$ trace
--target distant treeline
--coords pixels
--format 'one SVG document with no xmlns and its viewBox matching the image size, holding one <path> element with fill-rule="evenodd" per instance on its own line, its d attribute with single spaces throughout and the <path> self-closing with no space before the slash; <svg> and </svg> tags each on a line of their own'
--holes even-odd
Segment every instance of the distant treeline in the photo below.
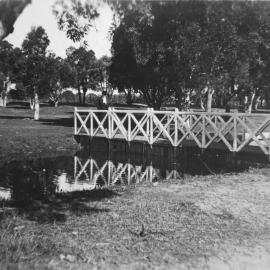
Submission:
<svg viewBox="0 0 270 270">
<path fill-rule="evenodd" d="M 40 98 L 47 98 L 57 106 L 65 88 L 70 87 L 77 89 L 79 104 L 86 104 L 86 92 L 90 89 L 111 97 L 114 89 L 125 94 L 126 102 L 130 105 L 134 100 L 134 94 L 139 93 L 145 103 L 151 107 L 158 109 L 165 104 L 173 104 L 180 109 L 187 110 L 193 105 L 198 106 L 207 111 L 211 111 L 212 105 L 228 109 L 232 105 L 241 105 L 244 110 L 249 112 L 261 105 L 270 106 L 270 3 L 265 1 L 112 1 L 110 4 L 116 16 L 110 31 L 112 43 L 112 57 L 97 59 L 93 51 L 89 50 L 87 45 L 82 42 L 85 35 L 91 26 L 90 21 L 99 15 L 93 6 L 81 5 L 80 12 L 67 6 L 56 16 L 60 27 L 74 42 L 81 41 L 82 46 L 76 49 L 72 47 L 67 50 L 65 59 L 61 59 L 47 50 L 50 41 L 43 27 L 34 28 L 27 35 L 21 48 L 14 48 L 6 41 L 0 41 L 0 72 L 2 104 L 6 103 L 8 83 L 15 83 L 22 96 L 30 99 L 34 107 Z M 86 20 L 84 26 L 80 24 L 80 15 Z"/>
</svg>

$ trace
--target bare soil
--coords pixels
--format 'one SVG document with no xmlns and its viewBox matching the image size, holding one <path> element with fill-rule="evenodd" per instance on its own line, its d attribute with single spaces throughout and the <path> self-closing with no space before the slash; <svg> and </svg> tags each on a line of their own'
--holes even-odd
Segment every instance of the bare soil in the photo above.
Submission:
<svg viewBox="0 0 270 270">
<path fill-rule="evenodd" d="M 3 202 L 0 211 L 0 269 L 207 269 L 248 269 L 270 270 L 270 169 L 254 169 L 243 173 L 205 176 L 188 177 L 169 182 L 147 183 L 136 186 L 120 187 L 58 195 L 46 203 L 33 205 L 27 208 L 15 208 Z M 0 135 L 1 163 L 16 158 L 29 158 L 66 152 L 76 151 L 77 145 L 72 136 L 72 107 L 53 108 L 45 107 L 41 109 L 41 121 L 35 122 L 28 118 L 32 114 L 26 109 L 9 108 L 0 110 Z"/>
</svg>

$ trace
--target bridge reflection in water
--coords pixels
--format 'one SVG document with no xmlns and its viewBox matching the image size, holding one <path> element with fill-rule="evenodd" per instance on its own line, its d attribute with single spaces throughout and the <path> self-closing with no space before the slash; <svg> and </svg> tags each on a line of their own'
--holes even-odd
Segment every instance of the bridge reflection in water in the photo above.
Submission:
<svg viewBox="0 0 270 270">
<path fill-rule="evenodd" d="M 251 165 L 255 162 L 251 160 L 242 160 L 248 156 L 234 156 L 230 153 L 226 153 L 223 151 L 209 151 L 202 154 L 199 149 L 184 149 L 165 146 L 157 146 L 152 148 L 140 143 L 133 143 L 130 145 L 121 141 L 109 141 L 102 139 L 95 139 L 90 142 L 85 142 L 89 147 L 88 152 L 74 157 L 74 183 L 87 183 L 93 187 L 98 187 L 118 185 L 125 185 L 136 184 L 144 182 L 154 182 L 164 180 L 168 180 L 179 179 L 179 181 L 183 181 L 187 175 L 200 175 L 215 174 L 233 172 L 239 172 L 247 169 Z M 260 160 L 253 155 L 257 163 Z M 265 158 L 262 154 L 259 158 Z"/>
<path fill-rule="evenodd" d="M 94 187 L 102 186 L 123 185 L 127 185 L 144 182 L 153 182 L 162 179 L 170 180 L 173 179 L 181 178 L 180 172 L 175 169 L 164 169 L 156 168 L 151 164 L 143 166 L 144 165 L 134 165 L 128 162 L 126 163 L 118 162 L 120 163 L 115 163 L 109 159 L 103 163 L 98 163 L 94 158 L 90 158 L 85 161 L 80 160 L 80 158 L 75 156 L 74 160 L 75 168 L 75 174 L 74 176 L 75 182 L 80 182 L 89 181 Z"/>
<path fill-rule="evenodd" d="M 26 204 L 32 205 L 34 201 L 47 201 L 63 194 L 70 194 L 70 196 L 81 196 L 83 192 L 118 185 L 129 185 L 150 182 L 163 181 L 175 179 L 181 183 L 186 181 L 196 181 L 196 178 L 191 180 L 190 175 L 201 175 L 227 173 L 244 171 L 250 167 L 260 163 L 260 166 L 269 166 L 269 162 L 261 160 L 257 155 L 248 156 L 254 160 L 244 160 L 248 155 L 238 156 L 233 156 L 229 153 L 212 151 L 201 153 L 199 149 L 185 149 L 162 146 L 151 147 L 140 143 L 133 143 L 129 145 L 120 141 L 109 142 L 104 139 L 93 139 L 90 144 L 86 143 L 91 147 L 83 150 L 75 156 L 63 156 L 30 160 L 16 161 L 0 166 L 0 201 L 11 201 L 20 206 Z M 266 159 L 265 154 L 261 158 Z"/>
</svg>

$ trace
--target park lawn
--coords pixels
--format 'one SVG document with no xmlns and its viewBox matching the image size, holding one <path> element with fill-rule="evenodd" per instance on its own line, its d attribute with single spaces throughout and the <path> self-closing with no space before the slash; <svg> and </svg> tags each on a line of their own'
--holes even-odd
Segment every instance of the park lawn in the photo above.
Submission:
<svg viewBox="0 0 270 270">
<path fill-rule="evenodd" d="M 33 121 L 33 112 L 26 106 L 13 106 L 11 105 L 6 108 L 0 108 L 0 161 L 2 162 L 20 158 L 47 156 L 57 154 L 72 153 L 78 150 L 78 145 L 73 137 L 73 118 L 74 106 L 61 106 L 57 108 L 46 106 L 40 108 L 40 121 Z"/>
<path fill-rule="evenodd" d="M 70 194 L 59 194 L 45 202 L 38 202 L 26 207 L 16 207 L 3 202 L 0 211 L 0 269 L 214 269 L 270 269 L 270 169 L 254 169 L 243 173 L 189 177 L 168 182 L 146 183 L 135 186 L 110 188 Z M 38 123 L 30 119 L 32 112 L 25 108 L 0 108 L 0 135 L 1 163 L 6 162 L 12 159 L 41 157 L 74 153 L 79 148 L 72 136 L 73 128 L 73 106 L 64 106 L 59 108 L 41 107 L 41 119 Z"/>
</svg>

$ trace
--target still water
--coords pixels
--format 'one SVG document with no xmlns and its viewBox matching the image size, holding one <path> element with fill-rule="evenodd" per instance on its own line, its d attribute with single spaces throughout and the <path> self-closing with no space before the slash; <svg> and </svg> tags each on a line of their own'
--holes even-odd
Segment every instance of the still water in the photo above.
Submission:
<svg viewBox="0 0 270 270">
<path fill-rule="evenodd" d="M 42 158 L 33 160 L 15 161 L 0 166 L 0 201 L 5 202 L 15 202 L 21 204 L 29 203 L 34 200 L 45 200 L 49 197 L 62 193 L 74 193 L 82 191 L 87 191 L 95 189 L 102 189 L 110 186 L 121 185 L 132 185 L 147 182 L 166 181 L 178 178 L 180 183 L 188 177 L 192 175 L 198 175 L 219 174 L 244 171 L 253 166 L 269 166 L 264 160 L 259 164 L 256 158 L 256 162 L 233 156 L 229 154 L 214 152 L 209 152 L 201 154 L 199 150 L 180 150 L 176 151 L 167 147 L 162 147 L 150 149 L 139 148 L 135 145 L 132 150 L 125 145 L 118 143 L 114 145 L 109 145 L 105 142 L 94 142 L 89 148 L 78 153 L 74 156 L 61 156 L 50 158 Z"/>
</svg>

